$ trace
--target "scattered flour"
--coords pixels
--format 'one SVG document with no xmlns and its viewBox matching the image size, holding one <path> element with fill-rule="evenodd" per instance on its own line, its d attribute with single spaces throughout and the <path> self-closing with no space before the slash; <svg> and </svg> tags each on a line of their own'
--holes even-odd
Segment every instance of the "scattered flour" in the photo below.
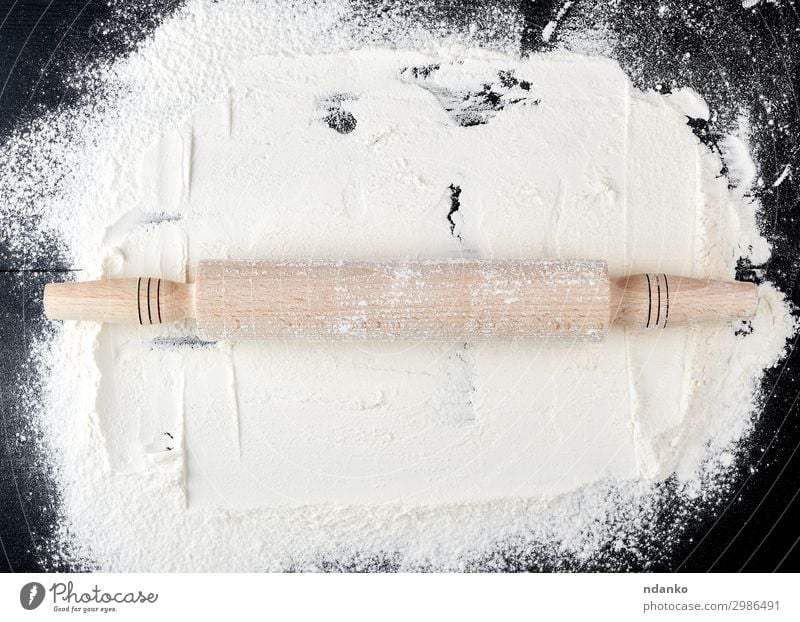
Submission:
<svg viewBox="0 0 800 622">
<path fill-rule="evenodd" d="M 572 7 L 573 3 L 572 1 L 568 0 L 562 6 L 557 13 L 554 19 L 548 22 L 542 32 L 542 41 L 549 42 L 553 36 L 560 20 L 564 17 L 568 10 Z"/>
<path fill-rule="evenodd" d="M 429 343 L 384 344 L 210 343 L 196 339 L 192 326 L 131 328 L 67 323 L 43 351 L 51 372 L 44 410 L 64 513 L 61 546 L 71 558 L 105 570 L 235 570 L 360 568 L 460 570 L 494 565 L 493 553 L 502 549 L 587 564 L 604 547 L 634 555 L 665 494 L 705 496 L 709 479 L 731 466 L 736 443 L 749 431 L 762 370 L 778 361 L 795 323 L 780 292 L 763 283 L 757 317 L 747 326 L 704 326 L 649 334 L 614 329 L 603 344 Z M 183 280 L 198 260 L 312 257 L 578 257 L 607 260 L 612 273 L 659 271 L 731 279 L 739 256 L 761 264 L 770 254 L 744 193 L 756 176 L 743 136 L 727 138 L 723 150 L 732 178 L 718 176 L 723 163 L 694 137 L 684 115 L 709 116 L 704 103 L 688 89 L 667 96 L 638 92 L 611 60 L 562 53 L 522 59 L 509 53 L 410 34 L 406 47 L 379 47 L 339 26 L 349 17 L 343 3 L 300 12 L 289 3 L 194 2 L 164 23 L 135 53 L 89 76 L 106 94 L 101 102 L 45 122 L 7 145 L 12 158 L 35 151 L 59 181 L 51 192 L 27 184 L 17 192 L 42 193 L 31 219 L 58 233 L 83 278 L 145 274 Z M 675 472 L 680 490 L 665 491 L 661 483 Z"/>
</svg>

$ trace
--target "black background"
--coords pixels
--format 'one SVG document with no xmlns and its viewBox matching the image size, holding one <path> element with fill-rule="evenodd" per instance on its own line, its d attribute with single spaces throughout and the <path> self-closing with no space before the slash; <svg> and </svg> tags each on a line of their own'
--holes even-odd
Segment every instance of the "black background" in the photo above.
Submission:
<svg viewBox="0 0 800 622">
<path fill-rule="evenodd" d="M 764 266 L 740 265 L 739 279 L 773 281 L 797 304 L 800 234 L 800 121 L 797 94 L 800 62 L 800 13 L 796 1 L 763 2 L 744 10 L 740 0 L 672 1 L 663 2 L 578 0 L 568 9 L 550 45 L 541 40 L 542 30 L 562 6 L 563 2 L 518 0 L 491 3 L 519 11 L 524 24 L 522 54 L 547 49 L 564 32 L 595 27 L 607 29 L 617 43 L 608 53 L 619 61 L 638 87 L 662 90 L 689 85 L 704 97 L 715 114 L 709 124 L 694 122 L 695 133 L 714 149 L 716 137 L 733 127 L 742 108 L 752 122 L 752 147 L 765 184 L 754 192 L 764 208 L 761 224 L 774 249 L 772 259 Z M 764 407 L 757 428 L 747 445 L 730 495 L 714 508 L 674 508 L 661 518 L 667 524 L 677 514 L 691 517 L 686 528 L 663 545 L 649 563 L 606 556 L 600 566 L 577 566 L 573 569 L 685 571 L 798 571 L 800 567 L 800 420 L 798 413 L 798 357 L 792 341 L 789 357 L 764 378 Z M 81 267 L 67 265 L 60 256 L 58 241 L 13 255 L 7 251 L 6 226 L 0 221 L 0 568 L 6 571 L 39 571 L 81 569 L 70 560 L 59 558 L 49 545 L 58 520 L 58 499 L 46 462 L 34 442 L 21 442 L 18 434 L 32 428 L 21 405 L 23 396 L 37 393 L 40 379 L 31 357 L 31 345 L 51 330 L 41 313 L 41 286 Z M 95 0 L 0 0 L 0 140 L 48 111 L 72 105 L 82 96 L 63 81 L 77 67 L 126 52 L 180 2 L 134 1 L 123 21 L 103 2 Z M 388 7 L 420 12 L 420 20 L 445 20 L 455 30 L 467 29 L 478 12 L 479 2 L 431 2 L 421 9 L 414 3 L 353 0 L 377 15 Z M 561 569 L 539 562 L 533 552 L 497 550 L 491 567 L 509 570 Z M 777 189 L 771 185 L 788 163 L 792 167 L 790 176 Z M 391 569 L 377 559 L 373 569 Z M 347 565 L 334 564 L 329 569 L 348 570 Z"/>
</svg>

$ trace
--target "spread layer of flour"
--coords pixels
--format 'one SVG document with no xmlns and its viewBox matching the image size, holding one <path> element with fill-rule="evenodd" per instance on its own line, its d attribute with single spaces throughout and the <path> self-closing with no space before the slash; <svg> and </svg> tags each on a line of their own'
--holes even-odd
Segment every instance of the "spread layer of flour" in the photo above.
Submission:
<svg viewBox="0 0 800 622">
<path fill-rule="evenodd" d="M 496 540 L 525 533 L 575 554 L 609 540 L 586 526 L 634 508 L 646 488 L 676 472 L 683 483 L 701 482 L 703 470 L 730 463 L 729 446 L 747 431 L 761 371 L 778 359 L 794 324 L 779 292 L 765 283 L 752 326 L 706 326 L 646 334 L 614 328 L 604 343 L 206 343 L 196 339 L 192 328 L 65 325 L 50 359 L 72 361 L 52 383 L 49 396 L 59 460 L 69 546 L 104 569 L 232 570 L 298 567 L 347 551 L 399 551 L 405 567 L 453 568 Z M 614 275 L 646 270 L 731 280 L 739 256 L 763 262 L 770 251 L 755 225 L 755 207 L 742 198 L 753 179 L 739 179 L 730 190 L 719 159 L 693 136 L 685 117 L 708 117 L 704 103 L 688 89 L 664 96 L 636 91 L 615 62 L 563 53 L 522 59 L 499 52 L 461 47 L 326 49 L 301 53 L 257 37 L 271 22 L 254 20 L 252 6 L 226 12 L 200 3 L 165 24 L 141 50 L 107 70 L 120 95 L 76 143 L 74 184 L 60 196 L 58 229 L 68 241 L 83 278 L 149 275 L 184 280 L 199 259 L 458 257 L 547 257 L 604 259 Z"/>
<path fill-rule="evenodd" d="M 181 280 L 200 259 L 426 257 L 430 256 L 605 258 L 612 273 L 655 271 L 731 279 L 735 258 L 730 246 L 703 245 L 701 234 L 740 217 L 743 207 L 728 197 L 718 160 L 708 155 L 691 132 L 678 102 L 634 92 L 617 65 L 601 59 L 544 56 L 522 62 L 495 53 L 460 51 L 435 55 L 365 48 L 354 52 L 292 58 L 262 57 L 235 66 L 220 100 L 198 107 L 183 124 L 167 131 L 141 158 L 128 157 L 117 167 L 116 209 L 106 216 L 107 275 L 158 275 Z M 520 343 L 218 344 L 192 348 L 153 347 L 165 330 L 106 326 L 100 332 L 101 372 L 98 412 L 114 468 L 124 472 L 147 470 L 148 450 L 184 446 L 189 507 L 250 507 L 315 504 L 436 504 L 518 497 L 551 497 L 604 478 L 629 479 L 666 475 L 678 467 L 686 447 L 679 440 L 695 397 L 687 371 L 716 328 L 637 335 L 616 330 L 599 345 Z M 504 107 L 482 123 L 467 127 L 453 121 L 446 102 L 475 92 L 478 105 L 491 100 L 486 91 L 497 94 Z M 332 100 L 357 124 L 347 134 L 330 127 L 323 115 Z M 460 188 L 456 227 L 450 228 L 451 186 Z"/>
</svg>

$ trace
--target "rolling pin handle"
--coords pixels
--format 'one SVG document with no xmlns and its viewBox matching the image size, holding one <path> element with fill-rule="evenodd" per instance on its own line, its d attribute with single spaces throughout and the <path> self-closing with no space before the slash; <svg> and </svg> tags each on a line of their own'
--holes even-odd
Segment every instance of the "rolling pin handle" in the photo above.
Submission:
<svg viewBox="0 0 800 622">
<path fill-rule="evenodd" d="M 637 328 L 654 329 L 707 321 L 728 321 L 752 319 L 756 312 L 758 301 L 757 286 L 753 283 L 747 282 L 698 279 L 669 275 L 662 273 L 647 273 L 612 279 L 610 283 L 611 315 L 613 322 Z"/>
<path fill-rule="evenodd" d="M 52 320 L 83 320 L 144 325 L 162 324 L 194 317 L 194 285 L 153 277 L 138 277 L 122 279 L 109 279 L 85 282 L 51 283 L 46 285 L 44 291 L 44 303 L 45 315 Z"/>
</svg>

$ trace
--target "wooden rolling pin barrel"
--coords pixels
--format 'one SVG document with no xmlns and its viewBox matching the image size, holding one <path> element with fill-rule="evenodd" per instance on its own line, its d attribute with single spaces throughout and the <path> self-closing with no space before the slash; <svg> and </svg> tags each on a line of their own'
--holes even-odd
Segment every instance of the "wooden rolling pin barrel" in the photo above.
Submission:
<svg viewBox="0 0 800 622">
<path fill-rule="evenodd" d="M 195 318 L 200 338 L 210 340 L 273 340 L 277 339 L 352 340 L 527 338 L 545 340 L 572 339 L 601 340 L 613 322 L 652 330 L 696 322 L 747 319 L 754 316 L 758 299 L 754 283 L 705 280 L 653 273 L 609 279 L 606 262 L 585 260 L 441 260 L 343 261 L 312 260 L 308 261 L 208 261 L 199 263 L 194 283 L 181 283 L 153 277 L 47 284 L 44 295 L 45 312 L 49 319 L 80 320 L 150 325 Z"/>
</svg>

